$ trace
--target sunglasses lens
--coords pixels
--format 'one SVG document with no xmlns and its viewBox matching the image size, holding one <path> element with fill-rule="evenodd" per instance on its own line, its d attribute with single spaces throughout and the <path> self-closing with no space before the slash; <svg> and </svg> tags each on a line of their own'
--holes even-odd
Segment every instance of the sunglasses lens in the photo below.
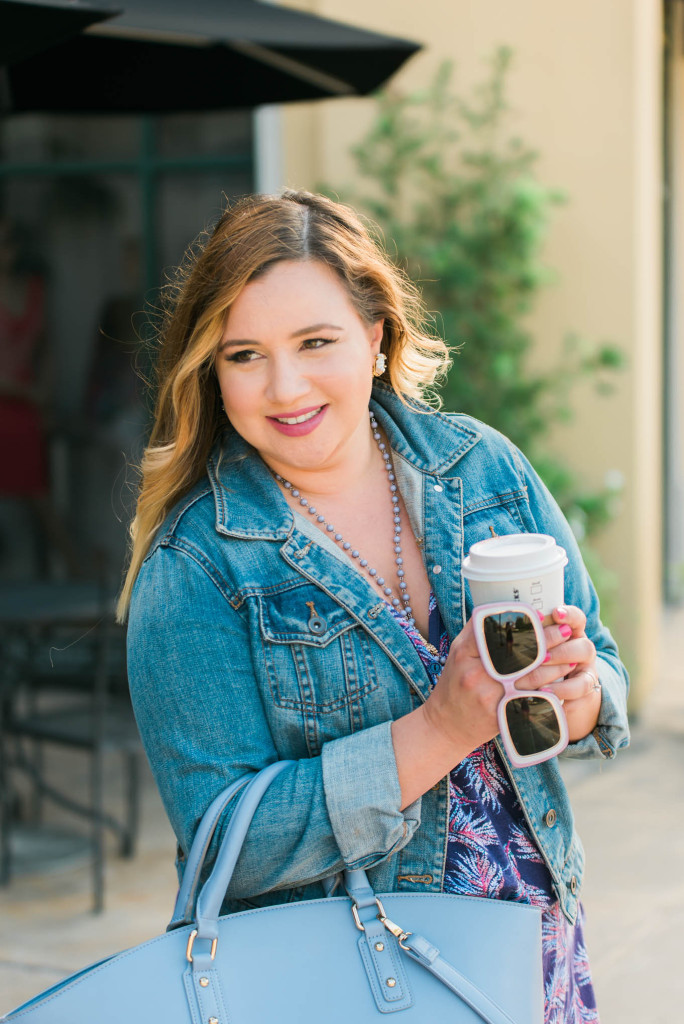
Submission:
<svg viewBox="0 0 684 1024">
<path fill-rule="evenodd" d="M 523 672 L 537 657 L 539 650 L 533 623 L 527 614 L 509 611 L 503 613 L 487 615 L 483 621 L 485 642 L 489 656 L 496 672 L 500 675 L 511 675 Z"/>
<path fill-rule="evenodd" d="M 553 747 L 559 742 L 561 735 L 560 724 L 554 708 L 548 699 L 538 696 L 525 696 L 508 701 L 505 707 L 506 719 L 511 739 L 518 754 L 522 756 L 538 754 Z"/>
</svg>

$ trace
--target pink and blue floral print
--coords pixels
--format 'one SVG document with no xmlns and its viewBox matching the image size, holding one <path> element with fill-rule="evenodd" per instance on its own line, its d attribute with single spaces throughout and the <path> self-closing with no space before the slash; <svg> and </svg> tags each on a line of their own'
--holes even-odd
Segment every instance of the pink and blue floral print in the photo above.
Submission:
<svg viewBox="0 0 684 1024">
<path fill-rule="evenodd" d="M 583 934 L 584 917 L 582 907 L 574 926 L 565 918 L 553 890 L 550 874 L 533 839 L 522 810 L 493 739 L 475 750 L 450 772 L 450 806 L 447 856 L 443 890 L 450 893 L 514 901 L 534 905 L 542 910 L 542 946 L 545 999 L 545 1024 L 598 1024 L 599 1020 Z M 437 684 L 450 644 L 434 597 L 430 594 L 430 638 L 434 646 L 428 645 L 417 629 L 391 608 L 394 615 L 416 648 L 432 685 Z"/>
</svg>

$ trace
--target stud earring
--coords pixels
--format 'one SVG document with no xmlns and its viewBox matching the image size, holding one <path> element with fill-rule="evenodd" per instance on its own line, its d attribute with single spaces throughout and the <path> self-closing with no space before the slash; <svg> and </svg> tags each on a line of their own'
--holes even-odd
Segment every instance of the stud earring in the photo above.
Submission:
<svg viewBox="0 0 684 1024">
<path fill-rule="evenodd" d="M 386 368 L 386 355 L 380 351 L 376 356 L 373 365 L 373 376 L 378 377 L 382 376 Z"/>
</svg>

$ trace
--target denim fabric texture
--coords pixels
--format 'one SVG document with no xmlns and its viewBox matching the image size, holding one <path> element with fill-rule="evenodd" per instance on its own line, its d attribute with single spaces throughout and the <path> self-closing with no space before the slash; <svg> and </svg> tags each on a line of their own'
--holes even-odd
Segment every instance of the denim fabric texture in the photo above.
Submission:
<svg viewBox="0 0 684 1024">
<path fill-rule="evenodd" d="M 306 518 L 291 511 L 263 460 L 229 427 L 209 457 L 206 476 L 177 504 L 157 534 L 135 584 L 128 629 L 129 675 L 134 707 L 147 754 L 179 844 L 178 867 L 180 875 L 199 820 L 213 798 L 236 778 L 276 760 L 293 759 L 297 764 L 275 779 L 255 817 L 224 903 L 224 912 L 325 895 L 321 880 L 347 868 L 364 867 L 376 891 L 441 891 L 445 868 L 449 807 L 448 776 L 402 812 L 390 722 L 417 707 L 429 695 L 429 683 L 418 653 L 369 580 Z M 598 727 L 591 735 L 569 746 L 563 756 L 612 758 L 629 740 L 626 709 L 627 677 L 610 633 L 600 622 L 598 600 L 567 522 L 525 457 L 505 437 L 471 417 L 410 409 L 385 385 L 374 387 L 372 408 L 389 441 L 398 482 L 448 634 L 456 637 L 473 608 L 460 564 L 471 545 L 496 533 L 537 532 L 552 534 L 568 553 L 564 600 L 582 608 L 599 657 L 602 703 Z M 583 852 L 556 759 L 534 767 L 513 769 L 498 745 L 567 919 L 576 920 L 583 870 Z M 209 852 L 210 863 L 235 805 L 227 807 Z"/>
</svg>

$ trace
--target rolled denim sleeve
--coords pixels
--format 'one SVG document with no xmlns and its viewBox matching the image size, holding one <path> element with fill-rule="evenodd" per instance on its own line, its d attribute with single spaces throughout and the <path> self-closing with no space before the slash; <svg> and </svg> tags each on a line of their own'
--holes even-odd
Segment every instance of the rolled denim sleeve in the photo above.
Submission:
<svg viewBox="0 0 684 1024">
<path fill-rule="evenodd" d="M 129 677 L 133 705 L 148 759 L 177 838 L 186 856 L 201 817 L 213 798 L 239 777 L 277 760 L 293 758 L 292 750 L 276 746 L 255 677 L 248 624 L 228 600 L 220 579 L 210 575 L 201 553 L 167 547 L 158 547 L 143 565 L 134 590 L 128 629 Z M 320 756 L 300 757 L 271 784 L 252 822 L 227 895 L 242 898 L 324 879 L 347 867 L 371 867 L 407 843 L 418 826 L 420 801 L 403 811 L 389 721 L 324 744 Z M 234 799 L 222 815 L 207 857 L 207 865 L 214 859 L 236 804 Z"/>
<path fill-rule="evenodd" d="M 330 822 L 345 864 L 352 868 L 367 868 L 404 845 L 413 835 L 420 823 L 420 798 L 400 812 L 401 793 L 391 734 L 391 722 L 387 722 L 327 743 L 322 752 L 323 779 Z M 377 848 L 378 840 L 382 840 L 382 849 Z M 363 786 L 359 786 L 360 775 L 363 779 Z"/>
<path fill-rule="evenodd" d="M 567 552 L 568 562 L 565 572 L 565 601 L 584 610 L 587 619 L 586 633 L 595 645 L 598 659 L 598 673 L 602 688 L 602 699 L 598 722 L 593 732 L 578 741 L 569 744 L 562 756 L 570 758 L 584 759 L 593 757 L 612 758 L 616 752 L 629 744 L 629 731 L 627 711 L 628 674 L 620 659 L 617 646 L 609 630 L 601 622 L 598 596 L 586 569 L 575 537 L 556 502 L 527 459 L 515 448 L 514 453 L 527 489 L 530 508 L 537 532 L 551 534 Z"/>
</svg>

